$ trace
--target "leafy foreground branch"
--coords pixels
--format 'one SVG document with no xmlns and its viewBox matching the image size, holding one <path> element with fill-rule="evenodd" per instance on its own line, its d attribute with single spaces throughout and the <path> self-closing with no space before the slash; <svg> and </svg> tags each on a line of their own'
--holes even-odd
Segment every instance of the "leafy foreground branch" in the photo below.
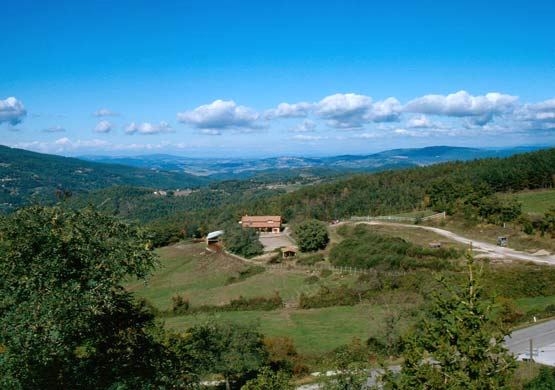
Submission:
<svg viewBox="0 0 555 390">
<path fill-rule="evenodd" d="M 481 297 L 482 293 L 480 284 L 481 270 L 477 270 L 472 256 L 468 253 L 467 260 L 468 270 L 466 284 L 461 288 L 456 288 L 441 280 L 444 289 L 435 293 L 432 306 L 416 332 L 406 340 L 403 356 L 404 360 L 401 371 L 398 375 L 388 371 L 383 378 L 385 389 L 495 389 L 504 388 L 510 384 L 516 363 L 503 344 L 503 339 L 509 332 L 492 318 L 491 305 Z"/>
</svg>

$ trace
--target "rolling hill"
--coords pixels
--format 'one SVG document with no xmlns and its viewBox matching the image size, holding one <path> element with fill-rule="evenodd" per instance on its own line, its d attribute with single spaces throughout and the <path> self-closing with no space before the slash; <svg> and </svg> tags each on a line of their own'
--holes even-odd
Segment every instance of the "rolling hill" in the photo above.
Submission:
<svg viewBox="0 0 555 390">
<path fill-rule="evenodd" d="M 538 149 L 538 147 L 524 147 L 501 149 L 488 149 L 446 146 L 434 146 L 430 147 L 406 149 L 395 149 L 367 155 L 343 155 L 327 157 L 309 157 L 285 156 L 256 159 L 220 158 L 204 159 L 158 154 L 143 156 L 128 157 L 84 156 L 80 158 L 90 161 L 120 164 L 143 168 L 152 168 L 180 172 L 185 172 L 203 176 L 209 176 L 214 179 L 247 178 L 266 172 L 282 173 L 292 170 L 315 172 L 326 171 L 326 175 L 348 171 L 370 172 L 428 165 L 450 161 L 464 161 L 489 157 L 503 157 Z"/>
<path fill-rule="evenodd" d="M 206 180 L 181 172 L 168 172 L 163 170 L 139 168 L 115 164 L 106 164 L 59 156 L 37 153 L 25 150 L 0 146 L 0 210 L 8 211 L 21 205 L 33 202 L 46 202 L 55 200 L 57 190 L 61 189 L 77 193 L 119 185 L 137 186 L 155 188 L 185 188 L 198 187 L 204 184 Z"/>
</svg>

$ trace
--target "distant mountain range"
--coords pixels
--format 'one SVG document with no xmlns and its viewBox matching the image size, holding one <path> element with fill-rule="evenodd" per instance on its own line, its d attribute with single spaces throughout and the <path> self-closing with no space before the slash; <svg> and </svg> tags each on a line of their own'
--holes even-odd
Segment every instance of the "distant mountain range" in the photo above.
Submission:
<svg viewBox="0 0 555 390">
<path fill-rule="evenodd" d="M 34 202 L 52 202 L 61 189 L 75 193 L 84 193 L 117 185 L 163 189 L 193 188 L 203 186 L 215 181 L 225 179 L 241 179 L 255 177 L 261 182 L 268 183 L 303 180 L 313 182 L 325 178 L 330 181 L 334 176 L 347 172 L 371 172 L 426 165 L 455 160 L 468 160 L 487 157 L 504 157 L 541 148 L 537 147 L 526 147 L 495 150 L 442 146 L 413 149 L 400 149 L 365 155 L 347 155 L 315 158 L 299 157 L 278 157 L 258 159 L 197 159 L 167 155 L 153 155 L 130 157 L 85 156 L 79 159 L 39 153 L 7 147 L 0 145 L 0 211 L 10 211 L 22 205 Z"/>
<path fill-rule="evenodd" d="M 160 154 L 141 156 L 127 157 L 87 156 L 79 157 L 85 160 L 106 163 L 114 163 L 136 167 L 188 173 L 199 176 L 209 176 L 214 179 L 241 178 L 247 178 L 268 171 L 291 170 L 300 170 L 310 168 L 323 168 L 328 171 L 373 171 L 427 165 L 449 161 L 459 160 L 463 161 L 489 157 L 505 157 L 515 154 L 536 150 L 543 148 L 535 146 L 500 149 L 488 149 L 445 146 L 434 146 L 425 148 L 403 149 L 395 149 L 367 155 L 343 155 L 328 157 L 290 157 L 286 156 L 257 159 L 224 159 L 220 158 L 212 159 L 200 159 Z"/>
<path fill-rule="evenodd" d="M 118 185 L 140 186 L 154 188 L 184 188 L 197 187 L 207 182 L 204 178 L 181 172 L 172 172 L 113 164 L 85 161 L 81 159 L 64 157 L 33 152 L 25 150 L 6 147 L 0 145 L 0 211 L 10 210 L 22 204 L 54 200 L 59 189 L 78 193 Z"/>
</svg>

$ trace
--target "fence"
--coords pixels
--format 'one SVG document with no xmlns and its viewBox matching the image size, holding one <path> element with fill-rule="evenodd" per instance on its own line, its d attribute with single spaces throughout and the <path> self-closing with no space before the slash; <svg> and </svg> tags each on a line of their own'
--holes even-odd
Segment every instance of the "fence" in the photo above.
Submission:
<svg viewBox="0 0 555 390">
<path fill-rule="evenodd" d="M 431 215 L 423 217 L 414 217 L 392 216 L 362 216 L 364 217 L 354 216 L 349 219 L 354 222 L 363 221 L 386 221 L 407 222 L 411 222 L 415 223 L 419 220 L 422 221 L 438 219 L 445 219 L 446 215 L 445 210 L 444 212 L 438 213 Z"/>
</svg>

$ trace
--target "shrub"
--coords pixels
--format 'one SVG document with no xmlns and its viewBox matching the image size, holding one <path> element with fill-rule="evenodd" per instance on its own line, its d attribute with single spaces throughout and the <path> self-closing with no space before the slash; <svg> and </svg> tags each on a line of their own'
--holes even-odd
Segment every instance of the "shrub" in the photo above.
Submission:
<svg viewBox="0 0 555 390">
<path fill-rule="evenodd" d="M 361 296 L 360 292 L 343 285 L 342 286 L 331 288 L 322 285 L 317 293 L 311 296 L 302 293 L 299 299 L 299 307 L 302 309 L 317 308 L 335 306 L 350 306 L 360 302 Z"/>
<path fill-rule="evenodd" d="M 179 295 L 176 295 L 172 297 L 172 312 L 175 314 L 183 314 L 189 311 L 190 305 L 189 299 L 183 297 Z"/>
<path fill-rule="evenodd" d="M 248 266 L 246 269 L 239 271 L 237 275 L 229 277 L 226 282 L 228 284 L 232 284 L 246 279 L 252 276 L 256 275 L 265 271 L 265 268 L 261 266 L 255 265 L 253 266 Z"/>
<path fill-rule="evenodd" d="M 304 283 L 309 284 L 313 284 L 318 283 L 319 279 L 318 276 L 314 275 L 312 275 L 304 279 Z"/>
<path fill-rule="evenodd" d="M 247 228 L 243 228 L 236 224 L 232 224 L 225 228 L 224 244 L 227 250 L 237 255 L 249 258 L 259 255 L 263 253 L 263 247 L 259 240 L 259 234 L 253 229 Z"/>
<path fill-rule="evenodd" d="M 303 222 L 295 227 L 294 231 L 299 249 L 303 252 L 313 252 L 326 247 L 329 241 L 327 227 L 323 222 L 316 220 L 308 220 Z"/>
<path fill-rule="evenodd" d="M 314 253 L 316 254 L 312 254 L 298 257 L 297 260 L 297 264 L 311 266 L 319 262 L 324 260 L 324 255 L 321 253 Z"/>
<path fill-rule="evenodd" d="M 358 225 L 346 233 L 343 241 L 333 247 L 330 252 L 330 261 L 336 266 L 349 266 L 359 268 L 371 268 L 378 267 L 384 269 L 404 269 L 427 268 L 435 270 L 444 270 L 452 265 L 446 260 L 460 257 L 458 250 L 444 248 L 436 249 L 424 248 L 408 242 L 401 238 L 385 236 L 374 232 L 366 225 Z"/>
</svg>

